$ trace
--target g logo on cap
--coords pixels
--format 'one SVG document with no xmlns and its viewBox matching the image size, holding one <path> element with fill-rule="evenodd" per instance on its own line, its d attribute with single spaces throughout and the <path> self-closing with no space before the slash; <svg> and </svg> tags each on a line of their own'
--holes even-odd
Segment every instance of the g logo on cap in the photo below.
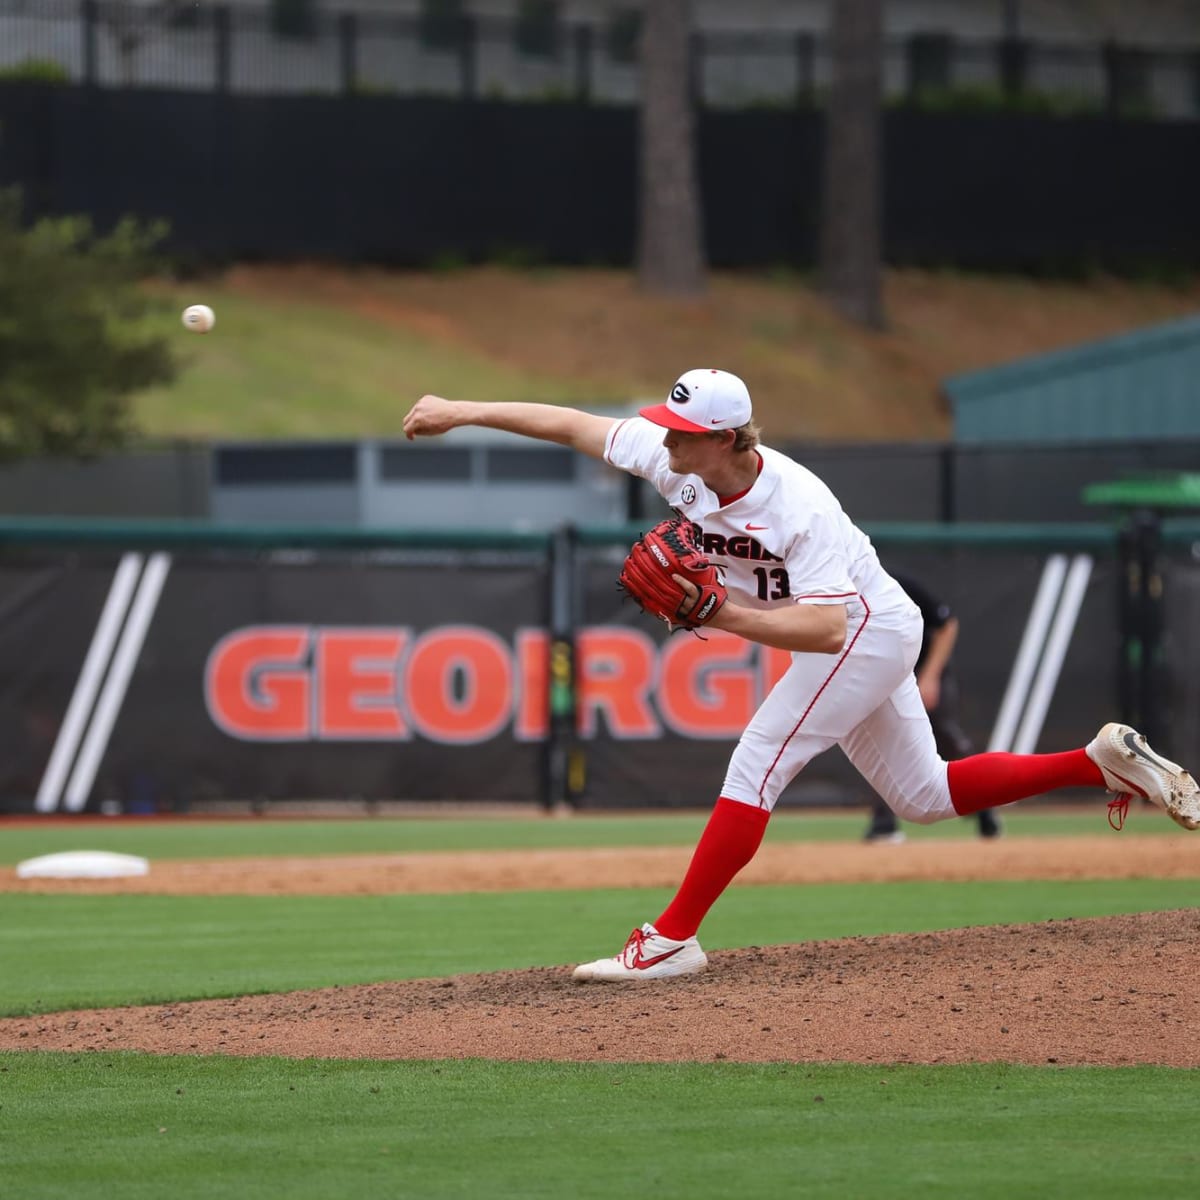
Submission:
<svg viewBox="0 0 1200 1200">
<path fill-rule="evenodd" d="M 674 386 L 671 392 L 670 399 L 678 404 L 686 404 L 691 398 L 691 394 L 689 388 L 681 382 L 677 382 Z"/>
</svg>

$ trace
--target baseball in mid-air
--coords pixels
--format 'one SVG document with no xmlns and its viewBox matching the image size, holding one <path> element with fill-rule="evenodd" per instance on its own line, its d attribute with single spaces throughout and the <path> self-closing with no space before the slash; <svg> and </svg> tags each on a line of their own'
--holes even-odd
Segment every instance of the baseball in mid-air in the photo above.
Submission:
<svg viewBox="0 0 1200 1200">
<path fill-rule="evenodd" d="M 215 325 L 215 315 L 212 309 L 206 305 L 196 304 L 188 307 L 183 311 L 181 319 L 185 328 L 194 333 L 208 333 Z"/>
</svg>

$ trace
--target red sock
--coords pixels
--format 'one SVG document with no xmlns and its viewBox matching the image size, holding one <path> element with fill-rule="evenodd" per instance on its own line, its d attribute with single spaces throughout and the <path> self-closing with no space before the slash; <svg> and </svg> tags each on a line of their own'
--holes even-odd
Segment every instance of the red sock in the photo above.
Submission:
<svg viewBox="0 0 1200 1200">
<path fill-rule="evenodd" d="M 660 934 L 675 940 L 683 940 L 694 935 L 712 905 L 742 868 L 752 859 L 762 841 L 769 818 L 769 812 L 722 796 L 718 801 L 700 838 L 683 881 L 669 906 L 653 924 Z"/>
<path fill-rule="evenodd" d="M 1063 787 L 1105 786 L 1099 767 L 1089 758 L 1084 748 L 1053 754 L 1019 755 L 1002 752 L 984 753 L 948 762 L 948 781 L 953 807 L 958 814 L 966 815 Z"/>
</svg>

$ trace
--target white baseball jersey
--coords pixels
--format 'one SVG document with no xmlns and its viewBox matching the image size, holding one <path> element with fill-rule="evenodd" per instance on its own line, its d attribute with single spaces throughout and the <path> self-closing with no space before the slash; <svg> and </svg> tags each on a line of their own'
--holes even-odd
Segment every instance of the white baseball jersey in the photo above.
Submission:
<svg viewBox="0 0 1200 1200">
<path fill-rule="evenodd" d="M 770 810 L 787 783 L 816 755 L 836 743 L 894 810 L 907 819 L 923 823 L 953 815 L 945 772 L 912 672 L 921 641 L 922 622 L 916 605 L 882 567 L 868 537 L 851 521 L 830 489 L 810 471 L 779 452 L 760 446 L 761 470 L 750 490 L 725 504 L 698 476 L 672 473 L 661 427 L 637 416 L 614 423 L 605 442 L 605 461 L 648 480 L 673 508 L 702 527 L 704 554 L 725 570 L 725 583 L 735 603 L 769 609 L 792 603 L 846 605 L 848 632 L 841 655 L 794 653 L 792 665 L 764 701 L 736 746 L 721 795 Z"/>
<path fill-rule="evenodd" d="M 697 475 L 678 475 L 669 470 L 662 428 L 640 417 L 617 422 L 607 436 L 605 460 L 650 482 L 672 507 L 702 527 L 705 555 L 725 570 L 725 582 L 735 600 L 748 606 L 770 608 L 789 603 L 849 604 L 852 616 L 864 596 L 873 612 L 913 611 L 912 600 L 882 568 L 869 538 L 851 521 L 830 489 L 813 473 L 781 453 L 761 446 L 762 469 L 750 491 L 725 506 Z"/>
</svg>

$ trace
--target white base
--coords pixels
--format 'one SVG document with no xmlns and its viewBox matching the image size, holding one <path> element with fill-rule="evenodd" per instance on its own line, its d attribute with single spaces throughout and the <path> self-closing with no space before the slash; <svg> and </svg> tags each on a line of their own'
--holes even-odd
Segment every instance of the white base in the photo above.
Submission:
<svg viewBox="0 0 1200 1200">
<path fill-rule="evenodd" d="M 146 875 L 149 871 L 148 861 L 144 858 L 131 855 L 101 851 L 72 851 L 52 854 L 26 860 L 18 864 L 16 870 L 18 878 L 109 878 Z"/>
</svg>

